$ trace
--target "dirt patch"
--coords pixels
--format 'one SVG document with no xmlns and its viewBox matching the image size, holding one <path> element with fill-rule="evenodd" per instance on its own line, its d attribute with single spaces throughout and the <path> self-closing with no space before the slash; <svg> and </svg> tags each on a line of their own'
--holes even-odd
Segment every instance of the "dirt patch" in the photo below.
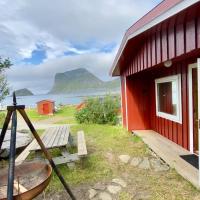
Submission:
<svg viewBox="0 0 200 200">
<path fill-rule="evenodd" d="M 71 199 L 65 190 L 63 189 L 62 191 L 58 192 L 50 192 L 48 193 L 44 192 L 34 199 L 37 200 L 65 200 L 63 199 L 67 200 L 71 200 Z M 76 187 L 73 187 L 72 191 L 76 198 L 76 199 L 81 200 L 87 200 L 88 198 L 88 189 L 92 186 L 85 184 L 84 185 L 80 185 Z"/>
</svg>

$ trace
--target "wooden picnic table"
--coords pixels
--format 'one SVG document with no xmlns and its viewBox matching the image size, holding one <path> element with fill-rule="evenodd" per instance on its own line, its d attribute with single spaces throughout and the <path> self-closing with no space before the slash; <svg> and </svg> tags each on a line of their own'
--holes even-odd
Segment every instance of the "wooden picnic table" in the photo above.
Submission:
<svg viewBox="0 0 200 200">
<path fill-rule="evenodd" d="M 42 141 L 46 148 L 47 149 L 59 148 L 64 147 L 69 144 L 69 140 L 70 134 L 68 126 L 64 125 L 63 126 L 53 127 L 46 129 L 42 136 L 41 137 Z M 34 143 L 31 146 L 30 151 L 35 151 L 42 150 L 35 139 L 32 143 Z"/>
<path fill-rule="evenodd" d="M 25 133 L 17 132 L 16 135 L 16 149 L 19 149 L 25 147 L 30 143 L 31 143 L 32 139 L 29 133 Z M 2 146 L 0 152 L 0 157 L 5 157 L 9 156 L 10 142 L 11 134 L 11 130 L 7 130 Z M 1 133 L 1 128 L 0 130 L 0 135 Z"/>
<path fill-rule="evenodd" d="M 56 165 L 60 164 L 67 163 L 68 166 L 71 166 L 72 163 L 87 155 L 86 143 L 85 142 L 84 133 L 83 131 L 79 131 L 77 137 L 77 142 L 78 152 L 73 154 L 69 154 L 67 147 L 70 146 L 74 146 L 73 140 L 70 131 L 69 127 L 66 125 L 61 125 L 63 126 L 51 127 L 45 130 L 41 137 L 42 142 L 43 142 L 46 149 L 52 149 L 56 148 L 60 149 L 61 155 L 63 156 L 54 157 L 53 159 Z M 31 151 L 32 151 L 36 152 L 37 156 L 41 154 L 41 149 L 36 140 L 34 139 L 22 153 L 15 160 L 17 164 L 20 164 L 27 158 Z"/>
</svg>

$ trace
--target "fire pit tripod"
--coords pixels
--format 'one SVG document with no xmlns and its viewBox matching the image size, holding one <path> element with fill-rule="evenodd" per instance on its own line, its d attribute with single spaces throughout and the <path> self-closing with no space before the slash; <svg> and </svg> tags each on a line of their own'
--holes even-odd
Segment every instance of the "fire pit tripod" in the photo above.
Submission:
<svg viewBox="0 0 200 200">
<path fill-rule="evenodd" d="M 25 111 L 25 105 L 17 105 L 15 91 L 13 94 L 13 105 L 7 107 L 7 113 L 5 121 L 1 132 L 0 139 L 0 151 L 2 146 L 7 129 L 12 116 L 11 132 L 10 149 L 9 163 L 9 167 L 8 171 L 3 170 L 1 171 L 7 175 L 7 186 L 6 184 L 7 191 L 7 200 L 20 199 L 24 199 L 28 200 L 33 198 L 43 191 L 48 184 L 50 180 L 51 172 L 51 167 L 52 167 L 54 171 L 58 177 L 71 198 L 72 200 L 76 200 L 76 199 L 60 172 L 56 166 L 50 154 L 46 149 L 44 145 L 37 132 L 32 124 Z M 39 163 L 30 163 L 22 164 L 21 169 L 19 165 L 15 167 L 16 141 L 17 119 L 17 110 L 21 114 L 39 145 L 45 156 L 48 160 L 51 166 Z M 46 173 L 46 177 L 44 179 L 44 183 L 39 185 L 37 189 L 37 185 L 34 189 L 26 189 L 15 180 L 15 170 L 17 175 L 23 173 L 28 173 L 35 169 L 40 170 L 40 174 Z M 17 195 L 13 193 L 16 186 L 21 193 Z M 27 194 L 24 197 L 23 194 Z M 3 176 L 1 178 L 3 181 Z M 6 199 L 6 197 L 2 199 Z M 1 184 L 0 187 L 1 190 Z M 0 199 L 1 200 L 1 196 Z"/>
</svg>

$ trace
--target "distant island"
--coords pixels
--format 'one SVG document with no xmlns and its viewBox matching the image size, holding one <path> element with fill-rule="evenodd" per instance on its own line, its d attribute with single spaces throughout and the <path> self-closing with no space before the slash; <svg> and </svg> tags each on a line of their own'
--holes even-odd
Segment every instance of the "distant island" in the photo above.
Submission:
<svg viewBox="0 0 200 200">
<path fill-rule="evenodd" d="M 26 88 L 21 89 L 15 91 L 16 96 L 33 96 L 34 95 L 31 91 Z"/>
<path fill-rule="evenodd" d="M 106 81 L 108 82 L 103 81 L 98 78 L 93 74 L 84 68 L 79 68 L 74 70 L 63 72 L 65 73 L 58 73 L 55 75 L 54 84 L 52 88 L 49 93 L 50 94 L 56 94 L 73 93 L 86 92 L 101 91 L 105 91 L 109 92 L 114 91 L 119 91 L 120 89 L 120 81 L 121 80 L 117 79 L 110 81 Z"/>
</svg>

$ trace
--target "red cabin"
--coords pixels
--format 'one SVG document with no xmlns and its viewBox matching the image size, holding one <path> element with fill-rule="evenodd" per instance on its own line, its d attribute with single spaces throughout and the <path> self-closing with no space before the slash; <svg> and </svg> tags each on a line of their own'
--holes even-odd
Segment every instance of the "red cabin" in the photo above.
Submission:
<svg viewBox="0 0 200 200">
<path fill-rule="evenodd" d="M 192 152 L 198 153 L 198 124 L 200 114 L 198 110 L 198 100 L 200 106 L 200 93 L 196 92 L 200 89 L 200 79 L 197 74 L 200 70 L 200 47 L 200 0 L 164 0 L 157 6 L 128 29 L 123 39 L 110 72 L 112 76 L 121 76 L 121 82 L 122 110 L 123 120 L 123 124 L 129 131 L 138 130 L 153 130 L 177 144 Z"/>
<path fill-rule="evenodd" d="M 37 102 L 37 106 L 38 112 L 40 115 L 53 115 L 53 114 L 55 111 L 55 102 L 51 100 L 44 100 Z"/>
</svg>

